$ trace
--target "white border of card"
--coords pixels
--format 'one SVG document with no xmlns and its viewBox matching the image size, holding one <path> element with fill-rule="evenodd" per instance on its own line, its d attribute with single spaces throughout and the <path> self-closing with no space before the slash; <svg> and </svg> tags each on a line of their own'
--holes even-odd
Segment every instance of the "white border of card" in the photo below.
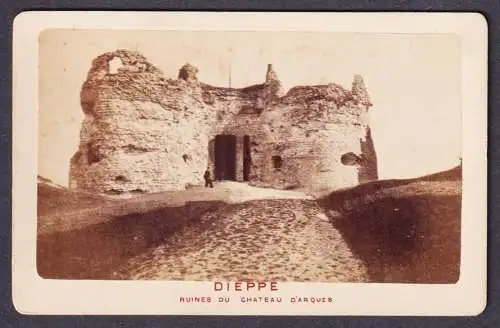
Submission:
<svg viewBox="0 0 500 328">
<path fill-rule="evenodd" d="M 486 301 L 486 267 L 487 105 L 487 21 L 478 13 L 303 13 L 145 12 L 55 12 L 25 12 L 16 17 L 14 24 L 13 51 L 13 289 L 13 301 L 16 309 L 23 314 L 114 314 L 255 315 L 408 315 L 415 316 L 438 315 L 477 315 L 483 311 Z M 463 183 L 461 271 L 459 281 L 455 284 L 303 283 L 280 283 L 279 295 L 285 299 L 300 295 L 312 297 L 333 296 L 333 303 L 301 304 L 282 303 L 273 305 L 232 303 L 224 304 L 179 304 L 179 297 L 185 295 L 205 295 L 215 297 L 212 282 L 58 280 L 42 279 L 37 273 L 35 256 L 36 252 L 38 115 L 38 41 L 40 33 L 46 29 L 72 29 L 188 30 L 221 31 L 294 31 L 358 33 L 406 33 L 427 34 L 432 33 L 453 34 L 460 37 L 462 60 L 463 148 Z M 237 298 L 241 296 L 241 292 L 233 291 L 224 295 Z"/>
</svg>

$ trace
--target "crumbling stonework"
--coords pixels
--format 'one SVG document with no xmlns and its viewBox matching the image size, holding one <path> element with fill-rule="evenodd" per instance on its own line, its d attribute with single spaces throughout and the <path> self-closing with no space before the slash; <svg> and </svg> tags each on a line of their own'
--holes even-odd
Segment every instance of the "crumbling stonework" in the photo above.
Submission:
<svg viewBox="0 0 500 328">
<path fill-rule="evenodd" d="M 103 193 L 150 192 L 181 188 L 202 183 L 204 170 L 209 167 L 217 179 L 229 179 L 280 188 L 334 189 L 352 186 L 362 182 L 377 179 L 376 157 L 368 125 L 367 113 L 371 103 L 361 75 L 355 76 L 351 91 L 335 84 L 293 87 L 284 95 L 279 78 L 269 64 L 264 83 L 239 89 L 210 86 L 199 81 L 197 77 L 198 69 L 188 63 L 182 67 L 176 80 L 167 78 L 141 55 L 133 51 L 119 50 L 101 55 L 94 60 L 81 92 L 81 103 L 85 116 L 81 131 L 79 149 L 71 159 L 70 186 Z"/>
</svg>

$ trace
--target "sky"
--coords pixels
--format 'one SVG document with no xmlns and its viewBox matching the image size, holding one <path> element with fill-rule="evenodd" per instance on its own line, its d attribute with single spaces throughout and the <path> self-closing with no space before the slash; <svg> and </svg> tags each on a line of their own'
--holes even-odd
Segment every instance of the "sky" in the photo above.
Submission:
<svg viewBox="0 0 500 328">
<path fill-rule="evenodd" d="M 272 64 L 285 90 L 297 85 L 336 83 L 350 89 L 354 74 L 362 75 L 374 105 L 370 110 L 370 124 L 378 159 L 379 179 L 416 177 L 450 168 L 458 164 L 462 149 L 461 68 L 460 40 L 456 35 L 438 34 L 380 34 L 289 32 L 234 32 L 87 30 L 61 29 L 42 31 L 39 40 L 39 174 L 61 185 L 68 186 L 69 162 L 78 147 L 80 130 L 84 115 L 80 106 L 80 91 L 93 59 L 104 52 L 125 49 L 139 51 L 154 65 L 163 71 L 166 77 L 176 78 L 180 67 L 188 62 L 199 68 L 198 78 L 203 82 L 219 86 L 228 86 L 231 74 L 231 87 L 242 87 L 264 82 L 267 64 Z"/>
</svg>

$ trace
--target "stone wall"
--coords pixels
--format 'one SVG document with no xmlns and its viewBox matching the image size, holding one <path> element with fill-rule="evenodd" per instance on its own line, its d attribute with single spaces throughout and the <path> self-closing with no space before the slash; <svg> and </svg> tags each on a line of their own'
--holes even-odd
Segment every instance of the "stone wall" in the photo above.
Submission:
<svg viewBox="0 0 500 328">
<path fill-rule="evenodd" d="M 181 68 L 177 79 L 168 79 L 141 55 L 132 51 L 119 50 L 99 56 L 94 60 L 81 92 L 81 102 L 85 117 L 82 125 L 79 149 L 71 159 L 70 186 L 103 193 L 148 192 L 182 188 L 202 183 L 203 173 L 208 165 L 215 174 L 215 135 L 232 135 L 236 137 L 236 180 L 278 188 L 336 189 L 355 185 L 361 182 L 377 179 L 376 157 L 368 126 L 367 113 L 371 103 L 361 76 L 355 76 L 351 90 L 347 90 L 336 84 L 294 87 L 284 94 L 279 79 L 269 64 L 264 83 L 240 89 L 215 87 L 197 81 L 197 68 L 187 64 Z M 244 155 L 244 136 L 248 136 L 249 156 Z M 244 160 L 250 165 L 248 177 L 244 173 Z"/>
<path fill-rule="evenodd" d="M 100 56 L 94 62 L 81 91 L 82 106 L 85 116 L 81 132 L 79 149 L 71 159 L 70 180 L 71 186 L 98 192 L 116 193 L 129 192 L 146 192 L 182 188 L 187 184 L 198 184 L 207 163 L 207 147 L 210 128 L 215 122 L 215 112 L 209 110 L 202 100 L 202 91 L 199 85 L 191 80 L 192 76 L 186 76 L 182 69 L 178 80 L 165 79 L 160 71 L 151 65 L 139 54 L 127 51 L 118 51 Z M 107 62 L 114 58 L 121 58 L 123 65 L 115 74 L 110 73 Z"/>
</svg>

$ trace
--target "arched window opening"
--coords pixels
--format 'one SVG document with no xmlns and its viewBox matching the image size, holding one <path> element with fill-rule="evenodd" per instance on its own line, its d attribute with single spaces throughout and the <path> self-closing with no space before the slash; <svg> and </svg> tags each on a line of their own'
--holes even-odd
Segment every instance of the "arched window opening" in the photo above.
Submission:
<svg viewBox="0 0 500 328">
<path fill-rule="evenodd" d="M 115 177 L 115 181 L 118 182 L 127 182 L 128 180 L 125 176 L 121 175 L 119 175 Z"/>
<path fill-rule="evenodd" d="M 109 72 L 110 74 L 114 74 L 118 73 L 119 69 L 124 66 L 123 65 L 122 61 L 119 57 L 115 57 L 109 61 Z"/>
<path fill-rule="evenodd" d="M 272 156 L 272 160 L 273 168 L 277 170 L 280 170 L 282 168 L 283 162 L 281 157 L 279 156 Z"/>
<path fill-rule="evenodd" d="M 349 153 L 343 154 L 341 157 L 341 162 L 343 165 L 350 166 L 357 166 L 361 164 L 361 157 L 351 152 Z"/>
</svg>

